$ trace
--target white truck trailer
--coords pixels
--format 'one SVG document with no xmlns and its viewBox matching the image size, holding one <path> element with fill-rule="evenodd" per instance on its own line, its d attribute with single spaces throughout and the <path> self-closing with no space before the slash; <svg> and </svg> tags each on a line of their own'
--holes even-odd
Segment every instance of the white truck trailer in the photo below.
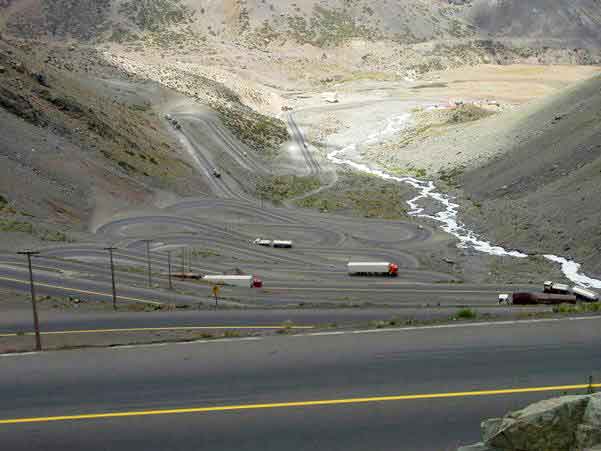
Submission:
<svg viewBox="0 0 601 451">
<path fill-rule="evenodd" d="M 263 284 L 262 280 L 257 277 L 253 275 L 205 275 L 202 280 L 217 285 L 223 285 L 239 287 L 256 288 L 260 288 Z"/>
<path fill-rule="evenodd" d="M 253 241 L 253 244 L 266 247 L 283 248 L 293 248 L 293 242 L 289 240 L 271 240 L 258 238 Z"/>
<path fill-rule="evenodd" d="M 599 295 L 596 293 L 590 290 L 583 288 L 574 286 L 572 289 L 572 293 L 575 295 L 578 300 L 582 300 L 586 302 L 595 302 L 599 301 Z"/>
<path fill-rule="evenodd" d="M 385 276 L 396 277 L 398 274 L 398 265 L 390 262 L 349 262 L 347 265 L 348 274 L 353 275 Z"/>
</svg>

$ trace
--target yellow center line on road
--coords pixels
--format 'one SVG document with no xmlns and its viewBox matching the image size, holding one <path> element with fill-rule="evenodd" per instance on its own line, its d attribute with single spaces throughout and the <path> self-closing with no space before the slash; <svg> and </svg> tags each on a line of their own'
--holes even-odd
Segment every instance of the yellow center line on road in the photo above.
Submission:
<svg viewBox="0 0 601 451">
<path fill-rule="evenodd" d="M 594 388 L 601 388 L 601 384 L 582 384 L 578 385 L 553 386 L 491 390 L 426 394 L 388 396 L 306 401 L 222 406 L 187 408 L 105 413 L 97 413 L 73 415 L 8 419 L 0 420 L 0 425 L 81 420 L 105 419 L 129 417 L 166 415 L 219 412 L 301 407 L 344 405 L 383 402 L 453 398 L 519 394 L 547 392 L 557 391 L 561 392 Z"/>
<path fill-rule="evenodd" d="M 163 327 L 129 328 L 100 329 L 80 330 L 51 331 L 41 332 L 42 335 L 56 335 L 79 334 L 106 333 L 133 332 L 173 331 L 213 330 L 274 330 L 278 329 L 303 330 L 313 329 L 315 326 L 290 326 L 284 324 L 280 325 L 236 326 L 238 325 L 225 326 L 185 326 Z M 13 333 L 4 333 L 0 334 L 0 338 L 23 336 L 32 336 L 35 332 L 15 332 Z"/>
<path fill-rule="evenodd" d="M 66 291 L 84 294 L 89 294 L 112 298 L 112 294 L 86 290 L 79 289 L 48 284 L 38 282 L 34 282 L 36 287 L 45 287 L 50 288 L 61 289 Z M 153 305 L 163 305 L 163 303 L 155 301 L 151 301 L 142 299 L 119 295 L 117 298 L 119 300 L 123 300 L 143 303 Z M 20 283 L 29 285 L 30 281 L 0 276 L 0 280 Z"/>
</svg>

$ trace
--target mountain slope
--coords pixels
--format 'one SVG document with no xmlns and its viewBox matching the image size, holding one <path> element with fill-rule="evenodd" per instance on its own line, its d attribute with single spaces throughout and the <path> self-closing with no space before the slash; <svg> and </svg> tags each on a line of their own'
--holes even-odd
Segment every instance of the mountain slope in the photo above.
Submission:
<svg viewBox="0 0 601 451">
<path fill-rule="evenodd" d="M 0 167 L 0 194 L 7 209 L 0 207 L 0 216 L 22 216 L 48 222 L 74 225 L 81 230 L 88 229 L 91 220 L 103 204 L 111 204 L 120 207 L 151 204 L 159 192 L 166 190 L 184 195 L 204 189 L 204 185 L 180 153 L 176 143 L 152 110 L 151 103 L 169 94 L 155 85 L 118 80 L 116 73 L 112 81 L 105 81 L 57 68 L 37 58 L 33 47 L 27 44 L 16 47 L 0 39 L 0 142 L 2 163 Z"/>
<path fill-rule="evenodd" d="M 437 40 L 460 39 L 539 39 L 545 45 L 555 44 L 561 47 L 599 47 L 601 43 L 601 9 L 598 0 L 575 0 L 568 2 L 561 0 L 477 0 L 469 1 L 409 0 L 390 2 L 383 0 L 281 0 L 274 2 L 259 0 L 228 0 L 217 2 L 190 0 L 30 0 L 17 1 L 1 0 L 0 9 L 8 33 L 23 37 L 35 37 L 126 40 L 138 38 L 145 33 L 166 33 L 172 36 L 197 34 L 204 39 L 239 39 L 243 36 L 257 38 L 257 44 L 277 38 L 290 39 L 319 46 L 339 45 L 352 38 L 393 40 L 405 44 Z"/>
<path fill-rule="evenodd" d="M 532 252 L 552 252 L 576 257 L 601 275 L 601 263 L 597 257 L 601 251 L 601 210 L 598 203 L 601 198 L 601 76 L 596 76 L 544 101 L 538 103 L 515 115 L 515 120 L 508 121 L 487 138 L 490 145 L 500 147 L 498 156 L 482 166 L 471 169 L 457 179 L 466 198 L 472 200 L 469 214 L 482 231 L 500 242 L 527 249 Z"/>
<path fill-rule="evenodd" d="M 572 0 L 568 2 L 561 0 L 477 0 L 467 14 L 468 19 L 479 29 L 480 33 L 488 34 L 497 38 L 538 40 L 542 45 L 554 45 L 578 47 L 594 47 L 598 48 L 601 42 L 601 3 L 597 0 Z"/>
</svg>

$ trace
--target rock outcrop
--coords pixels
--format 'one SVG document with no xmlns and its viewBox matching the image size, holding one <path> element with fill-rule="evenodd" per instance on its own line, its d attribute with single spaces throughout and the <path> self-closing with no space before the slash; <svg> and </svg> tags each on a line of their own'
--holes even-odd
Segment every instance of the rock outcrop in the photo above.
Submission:
<svg viewBox="0 0 601 451">
<path fill-rule="evenodd" d="M 601 450 L 601 394 L 581 396 L 567 396 L 538 402 L 518 411 L 510 413 L 503 417 L 486 420 L 481 423 L 482 437 L 482 442 L 474 445 L 462 447 L 458 451 L 586 451 Z"/>
</svg>

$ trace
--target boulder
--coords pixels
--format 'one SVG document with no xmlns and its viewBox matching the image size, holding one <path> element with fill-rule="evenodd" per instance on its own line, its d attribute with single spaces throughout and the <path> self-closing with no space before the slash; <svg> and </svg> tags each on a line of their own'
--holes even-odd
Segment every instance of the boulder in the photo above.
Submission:
<svg viewBox="0 0 601 451">
<path fill-rule="evenodd" d="M 542 401 L 531 405 L 523 409 L 506 415 L 502 418 L 495 418 L 486 420 L 481 423 L 482 442 L 469 446 L 461 447 L 458 451 L 580 451 L 601 451 L 601 394 L 594 395 L 568 396 Z"/>
<path fill-rule="evenodd" d="M 493 422 L 486 443 L 491 446 L 513 451 L 526 450 L 532 451 L 569 450 L 575 442 L 575 438 L 578 425 L 582 423 L 586 408 L 589 400 L 589 396 L 566 396 L 539 402 L 506 416 L 499 422 Z"/>
<path fill-rule="evenodd" d="M 575 445 L 576 449 L 590 449 L 594 446 L 601 446 L 601 393 L 590 397 L 582 420 L 582 424 L 578 425 L 575 437 Z"/>
</svg>

